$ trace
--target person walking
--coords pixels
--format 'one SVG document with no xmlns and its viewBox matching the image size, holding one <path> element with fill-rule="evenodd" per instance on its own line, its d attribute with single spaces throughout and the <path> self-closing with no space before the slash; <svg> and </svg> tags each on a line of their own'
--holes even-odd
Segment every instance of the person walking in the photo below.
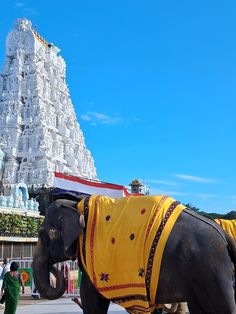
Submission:
<svg viewBox="0 0 236 314">
<path fill-rule="evenodd" d="M 10 262 L 9 258 L 4 258 L 3 261 L 2 269 L 2 273 L 1 276 L 3 280 L 5 274 L 10 271 Z"/>
<path fill-rule="evenodd" d="M 3 284 L 3 279 L 5 275 L 9 270 L 10 272 L 10 262 L 8 258 L 4 258 L 3 261 L 2 265 L 0 265 L 0 292 Z M 1 305 L 0 303 L 0 307 L 3 307 L 1 306 L 2 302 L 0 300 Z"/>
<path fill-rule="evenodd" d="M 0 290 L 2 288 L 3 278 L 3 265 L 4 264 L 0 265 Z"/>
<path fill-rule="evenodd" d="M 15 314 L 18 302 L 20 290 L 20 286 L 22 286 L 22 292 L 24 295 L 24 284 L 21 276 L 18 271 L 19 266 L 17 262 L 12 262 L 10 266 L 10 271 L 5 274 L 3 281 L 3 286 L 1 291 L 3 296 L 3 292 L 4 292 L 5 302 L 5 307 L 4 314 Z"/>
<path fill-rule="evenodd" d="M 70 279 L 70 267 L 68 262 L 64 262 L 61 267 L 61 271 L 62 271 L 66 280 L 66 292 L 67 294 L 72 292 L 72 285 Z"/>
</svg>

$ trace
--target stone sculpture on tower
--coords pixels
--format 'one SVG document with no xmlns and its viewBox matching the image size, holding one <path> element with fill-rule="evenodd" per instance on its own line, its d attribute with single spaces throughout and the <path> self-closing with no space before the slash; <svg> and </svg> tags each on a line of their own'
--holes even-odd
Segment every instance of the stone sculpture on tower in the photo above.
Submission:
<svg viewBox="0 0 236 314">
<path fill-rule="evenodd" d="M 85 141 L 72 104 L 65 78 L 66 65 L 62 57 L 58 54 L 60 50 L 52 44 L 48 43 L 34 30 L 30 21 L 26 19 L 18 19 L 14 28 L 8 35 L 6 45 L 6 59 L 4 68 L 0 77 L 0 144 L 5 156 L 5 164 L 2 179 L 3 186 L 9 186 L 16 183 L 22 182 L 32 189 L 49 188 L 53 186 L 54 175 L 55 171 L 95 180 L 97 175 L 92 155 L 85 145 Z"/>
</svg>

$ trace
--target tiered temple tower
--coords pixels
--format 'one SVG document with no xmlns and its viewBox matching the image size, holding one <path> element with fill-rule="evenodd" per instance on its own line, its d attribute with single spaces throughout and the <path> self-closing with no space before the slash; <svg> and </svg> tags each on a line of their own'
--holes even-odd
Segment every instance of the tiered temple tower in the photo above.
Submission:
<svg viewBox="0 0 236 314">
<path fill-rule="evenodd" d="M 31 189 L 49 188 L 53 186 L 54 172 L 56 171 L 90 179 L 96 179 L 96 170 L 91 152 L 86 148 L 83 134 L 77 121 L 65 79 L 65 61 L 58 54 L 60 50 L 52 44 L 46 42 L 33 28 L 31 22 L 25 19 L 18 19 L 14 28 L 8 35 L 6 45 L 6 59 L 4 68 L 0 78 L 0 144 L 5 156 L 5 166 L 2 179 L 3 186 L 8 186 L 15 183 L 23 182 Z"/>
</svg>

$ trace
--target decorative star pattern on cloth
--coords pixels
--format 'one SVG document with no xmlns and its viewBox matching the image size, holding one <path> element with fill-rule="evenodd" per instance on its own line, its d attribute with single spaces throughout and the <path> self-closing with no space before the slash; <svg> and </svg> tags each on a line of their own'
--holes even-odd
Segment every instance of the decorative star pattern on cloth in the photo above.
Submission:
<svg viewBox="0 0 236 314">
<path fill-rule="evenodd" d="M 100 279 L 101 281 L 105 281 L 108 282 L 109 278 L 109 274 L 103 273 L 100 274 Z"/>
<path fill-rule="evenodd" d="M 150 306 L 154 305 L 157 288 L 162 257 L 167 239 L 179 215 L 185 207 L 178 202 L 171 198 L 163 195 L 157 196 L 131 196 L 126 198 L 114 199 L 103 196 L 94 195 L 84 199 L 78 203 L 78 209 L 80 213 L 84 214 L 86 225 L 85 232 L 81 235 L 79 240 L 80 252 L 80 258 L 84 268 L 93 284 L 100 293 L 112 301 L 122 306 L 130 313 L 135 314 L 146 313 L 151 314 Z"/>
<path fill-rule="evenodd" d="M 138 272 L 138 276 L 143 277 L 144 277 L 145 271 L 143 267 L 141 268 L 139 268 Z"/>
</svg>

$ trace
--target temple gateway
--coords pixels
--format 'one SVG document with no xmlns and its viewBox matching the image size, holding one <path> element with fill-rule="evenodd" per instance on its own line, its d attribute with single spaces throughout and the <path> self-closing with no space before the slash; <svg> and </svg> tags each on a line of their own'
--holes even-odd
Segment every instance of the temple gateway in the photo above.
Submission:
<svg viewBox="0 0 236 314">
<path fill-rule="evenodd" d="M 38 228 L 44 218 L 39 214 L 44 214 L 47 207 L 56 197 L 52 193 L 55 189 L 55 173 L 61 173 L 81 177 L 88 180 L 92 180 L 97 178 L 96 170 L 91 152 L 86 148 L 84 136 L 76 117 L 66 82 L 66 67 L 65 62 L 59 54 L 60 50 L 53 44 L 48 42 L 32 27 L 32 23 L 25 18 L 17 20 L 13 28 L 7 36 L 6 45 L 6 56 L 4 66 L 0 76 L 0 226 L 0 261 L 4 257 L 19 259 L 32 258 L 33 248 L 37 241 Z"/>
<path fill-rule="evenodd" d="M 86 148 L 84 136 L 76 117 L 66 82 L 66 65 L 64 59 L 59 55 L 60 49 L 53 44 L 48 42 L 40 35 L 36 31 L 29 20 L 24 18 L 17 20 L 13 29 L 7 36 L 6 45 L 6 58 L 4 67 L 0 77 L 0 147 L 4 156 L 0 173 L 2 190 L 14 184 L 23 183 L 27 185 L 30 195 L 34 196 L 43 194 L 41 192 L 54 187 L 54 173 L 57 172 L 89 179 L 97 179 L 96 170 L 91 152 Z M 42 203 L 46 193 L 43 197 L 39 198 L 39 202 Z"/>
<path fill-rule="evenodd" d="M 60 49 L 43 39 L 34 29 L 31 22 L 25 19 L 18 19 L 13 30 L 8 34 L 6 42 L 6 58 L 4 68 L 0 77 L 0 144 L 5 156 L 5 165 L 2 174 L 2 182 L 4 186 L 22 182 L 26 184 L 31 189 L 53 186 L 54 172 L 56 171 L 90 179 L 95 179 L 97 175 L 92 155 L 86 147 L 84 138 L 73 107 L 66 82 L 66 67 L 65 62 L 59 54 Z"/>
</svg>

